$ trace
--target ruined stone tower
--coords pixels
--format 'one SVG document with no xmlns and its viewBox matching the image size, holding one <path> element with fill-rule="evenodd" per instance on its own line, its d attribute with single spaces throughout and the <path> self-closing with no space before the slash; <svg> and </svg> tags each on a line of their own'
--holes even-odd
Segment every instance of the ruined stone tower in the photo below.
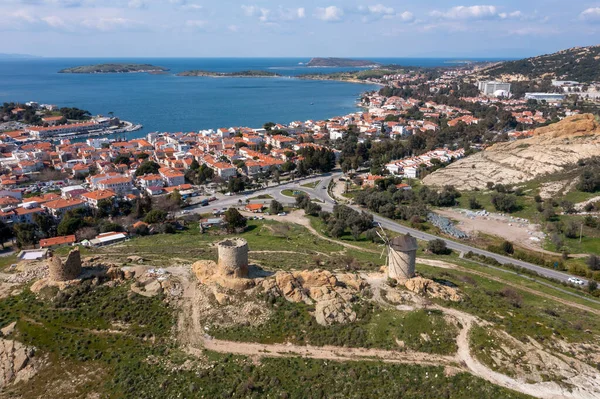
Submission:
<svg viewBox="0 0 600 399">
<path fill-rule="evenodd" d="M 52 256 L 49 261 L 49 276 L 52 281 L 66 281 L 75 279 L 81 274 L 81 260 L 79 248 L 76 248 L 70 251 L 64 264 L 59 257 L 55 255 Z"/>
<path fill-rule="evenodd" d="M 248 276 L 248 244 L 246 240 L 241 238 L 232 238 L 217 243 L 218 253 L 218 265 L 219 273 L 230 278 L 244 278 Z"/>
<path fill-rule="evenodd" d="M 407 280 L 414 277 L 415 273 L 416 252 L 418 247 L 416 238 L 413 237 L 408 234 L 407 235 L 395 237 L 389 242 L 388 255 L 388 277 L 401 281 Z"/>
</svg>

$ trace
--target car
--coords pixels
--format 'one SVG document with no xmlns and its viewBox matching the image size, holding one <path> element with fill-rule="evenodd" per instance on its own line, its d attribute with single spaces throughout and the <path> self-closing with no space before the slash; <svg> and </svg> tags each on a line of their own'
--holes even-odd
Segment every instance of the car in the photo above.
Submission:
<svg viewBox="0 0 600 399">
<path fill-rule="evenodd" d="M 574 277 L 570 277 L 568 280 L 569 283 L 577 285 L 584 285 L 585 283 L 584 281 L 578 278 Z"/>
<path fill-rule="evenodd" d="M 286 212 L 282 212 L 277 215 L 278 216 L 285 216 L 288 214 Z"/>
</svg>

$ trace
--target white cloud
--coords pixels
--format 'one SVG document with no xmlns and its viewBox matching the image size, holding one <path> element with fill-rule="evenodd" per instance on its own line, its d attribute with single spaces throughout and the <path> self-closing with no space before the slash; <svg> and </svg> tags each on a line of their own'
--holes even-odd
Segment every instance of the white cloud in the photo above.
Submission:
<svg viewBox="0 0 600 399">
<path fill-rule="evenodd" d="M 137 9 L 142 9 L 147 7 L 145 0 L 130 0 L 128 3 L 128 7 L 130 8 Z"/>
<path fill-rule="evenodd" d="M 57 16 L 47 16 L 40 19 L 50 27 L 58 29 L 62 29 L 66 28 L 66 25 L 63 19 Z"/>
<path fill-rule="evenodd" d="M 406 11 L 405 12 L 399 13 L 398 16 L 403 22 L 411 22 L 415 20 L 413 13 Z"/>
<path fill-rule="evenodd" d="M 431 16 L 442 19 L 453 20 L 474 20 L 515 18 L 522 16 L 520 11 L 516 11 L 509 13 L 500 13 L 496 6 L 488 5 L 476 5 L 474 6 L 460 6 L 454 7 L 446 11 L 433 10 L 430 14 Z"/>
<path fill-rule="evenodd" d="M 88 29 L 93 30 L 104 32 L 109 32 L 127 30 L 135 30 L 141 28 L 143 24 L 136 21 L 121 17 L 100 17 L 98 18 L 91 18 L 85 19 L 81 22 L 81 26 Z"/>
<path fill-rule="evenodd" d="M 318 7 L 316 10 L 315 17 L 323 21 L 330 22 L 338 22 L 342 20 L 344 15 L 344 10 L 336 6 L 329 6 L 327 7 Z"/>
<path fill-rule="evenodd" d="M 202 30 L 206 29 L 209 25 L 208 21 L 202 20 L 188 20 L 185 22 L 185 26 L 189 28 L 192 28 L 196 30 Z"/>
<path fill-rule="evenodd" d="M 589 8 L 583 11 L 580 15 L 580 19 L 587 22 L 596 23 L 600 23 L 600 7 L 596 7 L 594 8 Z"/>
<path fill-rule="evenodd" d="M 241 7 L 243 11 L 246 16 L 251 17 L 259 15 L 260 11 L 260 10 L 257 6 L 251 5 L 242 5 Z"/>
<path fill-rule="evenodd" d="M 286 8 L 280 7 L 279 12 L 279 19 L 285 21 L 289 21 L 306 18 L 305 17 L 306 15 L 305 8 L 299 7 L 301 8 Z"/>
<path fill-rule="evenodd" d="M 258 7 L 254 5 L 242 5 L 241 7 L 245 15 L 249 17 L 257 17 L 261 23 L 268 24 L 275 24 L 280 21 L 292 21 L 305 18 L 306 14 L 305 8 L 302 7 L 298 8 L 285 8 L 281 6 L 276 10 L 274 12 L 270 9 Z"/>
<path fill-rule="evenodd" d="M 229 31 L 235 33 L 239 31 L 239 27 L 236 25 L 229 25 L 228 28 Z"/>
</svg>

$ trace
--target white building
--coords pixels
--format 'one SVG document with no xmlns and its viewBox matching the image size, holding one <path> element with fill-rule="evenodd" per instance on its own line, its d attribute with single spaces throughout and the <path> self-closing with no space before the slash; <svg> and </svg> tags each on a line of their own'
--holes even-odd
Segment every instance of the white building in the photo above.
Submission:
<svg viewBox="0 0 600 399">
<path fill-rule="evenodd" d="M 502 95 L 507 96 L 504 94 L 510 94 L 511 87 L 510 83 L 501 82 L 497 81 L 479 81 L 478 84 L 478 88 L 483 95 L 490 96 L 498 96 L 499 93 L 502 93 Z"/>
<path fill-rule="evenodd" d="M 552 93 L 525 93 L 525 99 L 528 100 L 532 100 L 552 102 L 561 102 L 564 100 L 565 96 L 564 94 Z"/>
</svg>

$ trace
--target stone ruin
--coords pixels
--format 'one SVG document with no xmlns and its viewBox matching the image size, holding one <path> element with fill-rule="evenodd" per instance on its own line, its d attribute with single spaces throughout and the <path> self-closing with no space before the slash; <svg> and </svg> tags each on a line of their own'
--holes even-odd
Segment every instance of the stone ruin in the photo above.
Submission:
<svg viewBox="0 0 600 399">
<path fill-rule="evenodd" d="M 49 277 L 51 281 L 58 282 L 73 280 L 80 276 L 82 269 L 82 263 L 79 248 L 76 248 L 70 251 L 64 264 L 59 257 L 53 254 L 49 261 Z"/>
<path fill-rule="evenodd" d="M 254 286 L 255 281 L 249 278 L 248 244 L 246 240 L 241 238 L 230 238 L 222 241 L 216 244 L 218 252 L 218 263 L 210 260 L 201 260 L 196 262 L 192 265 L 192 269 L 201 283 L 206 284 L 215 283 L 225 288 L 239 291 L 248 289 Z"/>
<path fill-rule="evenodd" d="M 231 239 L 227 239 L 218 243 L 217 242 L 218 254 L 218 271 L 221 275 L 234 277 L 235 278 L 244 278 L 248 277 L 248 244 L 246 240 L 241 238 L 235 238 Z"/>
</svg>

